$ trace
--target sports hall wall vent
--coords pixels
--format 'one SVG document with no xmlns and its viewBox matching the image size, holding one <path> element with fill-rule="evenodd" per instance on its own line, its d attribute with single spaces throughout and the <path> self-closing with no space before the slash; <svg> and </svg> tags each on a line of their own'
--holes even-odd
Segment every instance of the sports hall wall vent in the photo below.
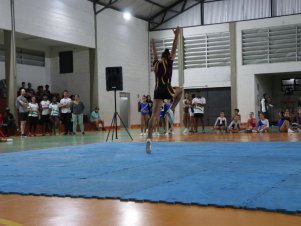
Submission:
<svg viewBox="0 0 301 226">
<path fill-rule="evenodd" d="M 208 68 L 226 66 L 230 65 L 230 32 L 221 32 L 219 33 L 212 33 L 204 34 L 196 36 L 190 36 L 184 37 L 184 69 L 195 68 Z"/>
<path fill-rule="evenodd" d="M 167 47 L 171 52 L 173 42 L 173 38 L 169 38 L 165 39 L 158 39 L 154 40 L 155 42 L 156 49 L 159 60 L 160 58 L 162 53 Z M 177 49 L 176 57 L 173 64 L 173 69 L 178 69 L 178 51 Z M 152 47 L 150 43 L 150 48 L 151 58 L 150 56 L 151 61 L 151 65 L 153 64 L 154 58 L 152 51 Z M 153 67 L 151 68 L 152 72 L 154 70 Z"/>
<path fill-rule="evenodd" d="M 16 59 L 17 63 L 20 64 L 30 65 L 35 66 L 39 66 L 44 67 L 45 65 L 45 53 L 41 51 L 32 50 L 20 48 L 16 48 L 16 54 L 17 52 Z M 0 62 L 3 61 L 5 61 L 5 56 L 4 47 L 5 46 L 0 44 Z"/>
<path fill-rule="evenodd" d="M 270 27 L 258 29 L 251 29 L 242 31 L 242 51 L 243 65 L 256 64 L 269 63 L 288 62 L 301 61 L 301 23 L 296 25 L 291 25 Z"/>
</svg>

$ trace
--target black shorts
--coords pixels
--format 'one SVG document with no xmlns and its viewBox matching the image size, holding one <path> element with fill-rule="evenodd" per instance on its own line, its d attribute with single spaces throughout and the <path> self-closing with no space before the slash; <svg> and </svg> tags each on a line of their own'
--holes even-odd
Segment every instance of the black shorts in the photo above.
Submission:
<svg viewBox="0 0 301 226">
<path fill-rule="evenodd" d="M 28 112 L 22 112 L 24 113 L 19 113 L 19 121 L 27 121 L 28 119 Z"/>
<path fill-rule="evenodd" d="M 172 99 L 175 94 L 175 89 L 171 86 L 158 86 L 154 91 L 154 99 L 162 99 L 160 100 L 168 99 Z"/>
<path fill-rule="evenodd" d="M 204 116 L 204 114 L 202 113 L 194 113 L 194 117 L 197 118 L 203 118 Z"/>
</svg>

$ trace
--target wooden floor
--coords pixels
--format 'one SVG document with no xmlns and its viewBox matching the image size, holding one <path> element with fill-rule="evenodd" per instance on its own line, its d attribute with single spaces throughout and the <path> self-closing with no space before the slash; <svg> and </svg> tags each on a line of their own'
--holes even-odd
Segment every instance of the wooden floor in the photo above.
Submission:
<svg viewBox="0 0 301 226">
<path fill-rule="evenodd" d="M 202 225 L 209 226 L 277 226 L 301 226 L 301 215 L 290 215 L 258 211 L 252 211 L 220 208 L 192 206 L 160 204 L 125 202 L 114 200 L 100 200 L 96 199 L 64 198 L 33 196 L 9 195 L 0 195 L 0 225 L 11 226 L 119 226 L 178 226 Z M 275 142 L 279 141 L 290 142 L 301 142 L 301 133 L 297 134 L 281 134 L 277 133 L 263 134 L 229 134 L 217 135 L 213 133 L 186 135 L 181 135 L 181 129 L 176 129 L 178 135 L 166 136 L 161 136 L 154 140 L 161 141 L 188 141 L 193 142 L 197 141 L 232 142 L 255 142 L 268 141 Z M 0 152 L 6 152 L 23 151 L 57 146 L 74 145 L 104 141 L 106 137 L 106 133 L 101 132 L 99 133 L 89 133 L 85 136 L 76 136 L 36 137 L 23 139 L 15 138 L 13 143 L 0 143 Z M 130 130 L 131 134 L 135 141 L 143 141 L 146 139 L 139 137 L 139 130 Z M 119 133 L 119 141 L 130 141 L 128 135 L 123 131 Z"/>
</svg>

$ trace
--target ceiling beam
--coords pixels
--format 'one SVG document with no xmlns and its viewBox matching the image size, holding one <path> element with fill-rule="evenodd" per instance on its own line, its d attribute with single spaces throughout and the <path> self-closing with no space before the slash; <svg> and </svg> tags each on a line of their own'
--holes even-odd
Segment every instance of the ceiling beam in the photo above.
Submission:
<svg viewBox="0 0 301 226">
<path fill-rule="evenodd" d="M 204 11 L 204 4 L 207 3 L 221 1 L 225 1 L 223 0 L 195 0 L 195 3 L 191 5 L 188 7 L 186 7 L 187 1 L 188 0 L 182 0 L 174 3 L 165 9 L 164 9 L 153 16 L 149 19 L 149 30 L 154 30 L 164 23 L 176 17 L 186 11 L 194 7 L 199 4 L 201 4 L 201 10 Z M 180 4 L 182 3 L 181 10 L 182 11 L 178 12 L 174 15 L 166 19 L 165 20 L 167 11 L 170 11 L 170 8 L 172 8 Z M 155 19 L 159 17 L 160 16 L 162 16 L 161 22 L 157 23 L 155 23 Z M 201 18 L 201 23 L 204 23 L 203 18 Z M 152 24 L 157 24 L 154 26 L 150 25 Z M 204 12 L 203 11 L 201 16 L 203 16 Z"/>
<path fill-rule="evenodd" d="M 114 4 L 118 1 L 120 0 L 110 0 L 108 4 L 105 5 L 101 3 L 98 1 L 96 3 L 101 5 L 104 6 L 103 8 L 97 11 L 96 10 L 96 15 L 101 12 L 108 8 L 111 8 L 113 5 Z"/>
<path fill-rule="evenodd" d="M 167 7 L 155 2 L 151 0 L 145 0 L 145 2 L 147 2 L 151 4 L 155 5 L 165 10 L 166 8 L 167 10 Z M 178 13 L 178 11 L 171 9 L 168 10 L 176 13 Z"/>
</svg>

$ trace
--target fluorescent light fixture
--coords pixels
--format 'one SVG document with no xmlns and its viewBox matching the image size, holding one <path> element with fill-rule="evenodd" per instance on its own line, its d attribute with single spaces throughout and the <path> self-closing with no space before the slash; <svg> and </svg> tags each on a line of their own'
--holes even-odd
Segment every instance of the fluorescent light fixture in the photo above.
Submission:
<svg viewBox="0 0 301 226">
<path fill-rule="evenodd" d="M 124 12 L 123 15 L 124 19 L 126 20 L 130 20 L 132 15 L 128 12 Z"/>
</svg>

